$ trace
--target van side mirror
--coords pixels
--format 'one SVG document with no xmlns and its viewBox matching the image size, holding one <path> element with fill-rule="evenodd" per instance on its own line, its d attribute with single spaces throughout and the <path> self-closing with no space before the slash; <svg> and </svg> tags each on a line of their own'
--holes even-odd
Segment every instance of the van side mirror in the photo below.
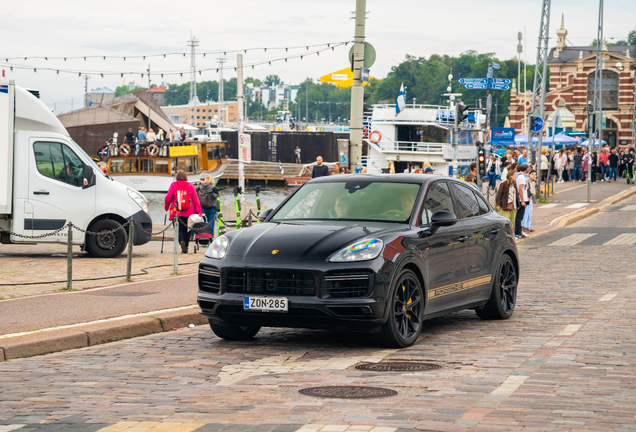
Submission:
<svg viewBox="0 0 636 432">
<path fill-rule="evenodd" d="M 273 213 L 273 209 L 269 208 L 271 209 L 266 209 L 261 212 L 258 218 L 259 218 L 259 221 L 262 222 L 266 219 Z"/>
<path fill-rule="evenodd" d="M 452 212 L 445 210 L 441 210 L 434 213 L 431 218 L 431 224 L 430 231 L 433 235 L 440 227 L 444 227 L 451 226 L 457 223 L 457 219 L 456 215 Z"/>
<path fill-rule="evenodd" d="M 82 189 L 86 189 L 95 185 L 96 181 L 94 169 L 91 165 L 83 164 L 83 176 Z"/>
</svg>

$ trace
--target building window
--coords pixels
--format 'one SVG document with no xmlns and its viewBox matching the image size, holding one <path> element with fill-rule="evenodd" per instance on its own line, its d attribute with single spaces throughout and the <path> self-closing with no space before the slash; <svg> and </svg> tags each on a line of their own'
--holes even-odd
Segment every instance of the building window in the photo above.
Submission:
<svg viewBox="0 0 636 432">
<path fill-rule="evenodd" d="M 615 72 L 608 70 L 603 70 L 602 75 L 602 92 L 601 94 L 603 110 L 614 110 L 618 109 L 618 99 L 619 79 L 619 75 Z M 593 72 L 588 75 L 588 92 L 587 96 L 589 104 L 593 104 L 595 79 L 595 73 Z"/>
</svg>

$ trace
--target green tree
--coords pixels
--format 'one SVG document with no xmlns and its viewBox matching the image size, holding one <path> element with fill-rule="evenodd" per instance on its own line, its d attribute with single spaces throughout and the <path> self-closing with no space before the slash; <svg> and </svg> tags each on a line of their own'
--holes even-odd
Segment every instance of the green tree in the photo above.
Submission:
<svg viewBox="0 0 636 432">
<path fill-rule="evenodd" d="M 265 85 L 270 86 L 275 86 L 284 84 L 284 83 L 278 75 L 268 75 L 264 80 Z"/>
<path fill-rule="evenodd" d="M 116 87 L 115 93 L 115 97 L 123 96 L 124 95 L 132 92 L 136 90 L 137 89 L 129 89 L 128 86 L 124 85 Z"/>
</svg>

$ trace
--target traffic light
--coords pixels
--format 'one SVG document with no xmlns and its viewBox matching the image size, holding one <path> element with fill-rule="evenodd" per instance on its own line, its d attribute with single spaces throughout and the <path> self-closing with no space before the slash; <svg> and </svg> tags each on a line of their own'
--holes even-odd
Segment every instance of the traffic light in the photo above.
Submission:
<svg viewBox="0 0 636 432">
<path fill-rule="evenodd" d="M 483 178 L 486 174 L 486 166 L 485 149 L 481 143 L 478 143 L 478 147 L 477 151 L 478 157 L 478 170 L 479 178 Z"/>
<path fill-rule="evenodd" d="M 464 105 L 460 102 L 459 101 L 456 105 L 455 120 L 455 125 L 457 126 L 461 124 L 462 122 L 468 118 L 468 114 L 464 112 L 468 110 L 468 107 Z"/>
<path fill-rule="evenodd" d="M 530 116 L 530 129 L 533 129 L 535 126 L 536 122 L 539 117 L 537 116 Z"/>
</svg>

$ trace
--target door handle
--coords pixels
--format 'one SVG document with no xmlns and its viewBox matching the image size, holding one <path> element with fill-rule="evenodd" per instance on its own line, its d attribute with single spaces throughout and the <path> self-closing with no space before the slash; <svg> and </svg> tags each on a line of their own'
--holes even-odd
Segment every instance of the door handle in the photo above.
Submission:
<svg viewBox="0 0 636 432">
<path fill-rule="evenodd" d="M 496 228 L 498 229 L 492 229 L 490 232 L 490 234 L 495 235 L 499 233 L 500 231 L 500 229 Z"/>
<path fill-rule="evenodd" d="M 461 242 L 465 242 L 465 241 L 469 240 L 469 237 L 465 236 L 464 236 L 457 238 L 457 241 Z"/>
<path fill-rule="evenodd" d="M 36 195 L 49 195 L 49 192 L 47 191 L 41 190 L 39 191 L 34 191 L 33 194 Z"/>
</svg>

